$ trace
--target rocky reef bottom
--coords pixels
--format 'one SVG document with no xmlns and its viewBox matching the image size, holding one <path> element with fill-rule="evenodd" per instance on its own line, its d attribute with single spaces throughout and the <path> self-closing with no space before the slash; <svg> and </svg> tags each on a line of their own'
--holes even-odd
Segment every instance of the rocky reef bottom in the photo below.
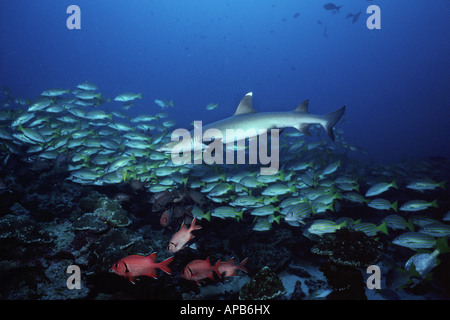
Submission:
<svg viewBox="0 0 450 320">
<path fill-rule="evenodd" d="M 306 237 L 301 227 L 295 227 L 284 223 L 274 224 L 270 231 L 252 231 L 252 216 L 246 216 L 239 222 L 235 219 L 198 219 L 202 229 L 193 231 L 195 238 L 183 249 L 174 254 L 167 251 L 167 245 L 186 217 L 181 215 L 162 227 L 160 219 L 163 208 L 190 206 L 189 198 L 171 198 L 159 208 L 161 201 L 155 203 L 154 195 L 138 188 L 132 190 L 129 184 L 105 187 L 84 186 L 66 181 L 56 166 L 52 171 L 18 174 L 7 180 L 7 188 L 0 190 L 0 202 L 3 210 L 0 215 L 0 299 L 8 300 L 117 299 L 192 300 L 249 300 L 350 299 L 354 300 L 377 299 L 448 299 L 450 295 L 450 284 L 448 272 L 450 265 L 449 255 L 442 255 L 431 279 L 421 279 L 399 270 L 411 253 L 411 249 L 391 246 L 383 234 L 371 238 L 362 232 L 343 228 L 332 234 L 315 239 Z M 172 256 L 171 275 L 158 271 L 158 279 L 143 276 L 133 285 L 127 278 L 108 272 L 115 262 L 129 255 L 148 255 L 157 252 L 157 262 Z M 239 262 L 248 257 L 245 267 L 249 272 L 238 271 L 238 275 L 224 279 L 216 276 L 202 280 L 200 285 L 181 277 L 184 267 L 193 260 L 209 258 L 213 265 L 218 261 L 229 261 L 232 257 Z M 367 266 L 377 264 L 381 270 L 381 290 L 367 289 Z M 76 275 L 68 266 L 76 266 L 80 270 L 78 287 L 73 286 Z M 129 196 L 124 198 L 116 195 L 125 193 Z M 346 213 L 351 214 L 351 208 L 346 208 Z"/>
</svg>

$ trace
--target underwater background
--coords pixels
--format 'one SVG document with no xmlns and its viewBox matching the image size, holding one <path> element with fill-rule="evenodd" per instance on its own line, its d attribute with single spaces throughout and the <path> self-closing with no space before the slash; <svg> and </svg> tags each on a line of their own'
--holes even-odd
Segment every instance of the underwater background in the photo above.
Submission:
<svg viewBox="0 0 450 320">
<path fill-rule="evenodd" d="M 172 1 L 28 1 L 0 2 L 0 163 L 0 248 L 0 298 L 9 300 L 28 299 L 212 299 L 231 300 L 278 299 L 287 300 L 310 299 L 450 299 L 448 238 L 450 230 L 448 179 L 450 175 L 449 26 L 450 3 L 446 0 L 424 1 L 256 1 Z M 259 112 L 290 112 L 309 98 L 309 113 L 322 116 L 345 106 L 345 113 L 334 129 L 335 141 L 331 140 L 321 126 L 311 126 L 309 136 L 290 127 L 280 137 L 280 172 L 270 177 L 260 175 L 260 165 L 173 165 L 168 156 L 158 151 L 176 127 L 191 130 L 194 119 L 208 124 L 231 116 L 246 93 L 253 92 L 252 106 Z M 380 266 L 382 286 L 372 290 L 366 282 L 370 265 Z M 74 264 L 81 269 L 80 288 L 69 288 L 67 268 Z M 365 13 L 370 5 L 379 6 L 381 29 L 369 29 L 367 25 L 373 12 Z M 79 7 L 81 29 L 67 28 L 73 12 L 66 9 L 73 4 Z M 184 237 L 175 252 L 169 247 L 181 230 Z M 132 255 L 149 256 L 142 264 L 125 258 Z"/>
</svg>

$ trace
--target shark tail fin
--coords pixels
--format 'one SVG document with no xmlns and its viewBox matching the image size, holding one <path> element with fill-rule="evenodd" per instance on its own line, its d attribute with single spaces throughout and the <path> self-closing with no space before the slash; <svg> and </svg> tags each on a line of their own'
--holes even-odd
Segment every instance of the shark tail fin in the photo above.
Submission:
<svg viewBox="0 0 450 320">
<path fill-rule="evenodd" d="M 323 128 L 324 128 L 331 140 L 335 141 L 334 132 L 333 133 L 333 128 L 340 119 L 344 113 L 345 111 L 345 104 L 344 106 L 337 110 L 333 112 L 327 114 L 323 116 L 324 118 L 324 123 L 322 123 Z"/>
</svg>

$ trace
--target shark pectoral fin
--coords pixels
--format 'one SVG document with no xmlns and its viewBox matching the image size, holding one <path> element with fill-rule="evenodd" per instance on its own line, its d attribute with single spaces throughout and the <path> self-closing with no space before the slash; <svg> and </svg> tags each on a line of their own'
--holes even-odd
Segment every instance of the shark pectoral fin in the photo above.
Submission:
<svg viewBox="0 0 450 320">
<path fill-rule="evenodd" d="M 258 112 L 252 107 L 252 92 L 249 92 L 243 97 L 238 106 L 233 116 L 250 113 L 254 113 Z"/>
<path fill-rule="evenodd" d="M 309 99 L 308 99 L 304 101 L 295 109 L 294 108 L 294 112 L 309 113 L 308 108 L 309 103 Z"/>
<path fill-rule="evenodd" d="M 296 129 L 305 135 L 309 136 L 311 135 L 309 131 L 310 124 L 304 123 L 300 124 L 300 125 L 295 127 Z"/>
</svg>

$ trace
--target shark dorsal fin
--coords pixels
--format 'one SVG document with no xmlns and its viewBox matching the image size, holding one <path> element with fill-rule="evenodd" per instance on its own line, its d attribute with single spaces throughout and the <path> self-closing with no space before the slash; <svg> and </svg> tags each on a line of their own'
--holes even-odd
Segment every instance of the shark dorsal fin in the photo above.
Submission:
<svg viewBox="0 0 450 320">
<path fill-rule="evenodd" d="M 309 103 L 309 99 L 308 99 L 304 101 L 295 109 L 294 108 L 294 112 L 296 112 L 309 113 L 308 108 Z"/>
<path fill-rule="evenodd" d="M 250 113 L 254 113 L 258 112 L 252 107 L 252 92 L 249 92 L 243 97 L 238 106 L 234 114 L 233 113 L 234 116 L 244 114 Z"/>
</svg>

